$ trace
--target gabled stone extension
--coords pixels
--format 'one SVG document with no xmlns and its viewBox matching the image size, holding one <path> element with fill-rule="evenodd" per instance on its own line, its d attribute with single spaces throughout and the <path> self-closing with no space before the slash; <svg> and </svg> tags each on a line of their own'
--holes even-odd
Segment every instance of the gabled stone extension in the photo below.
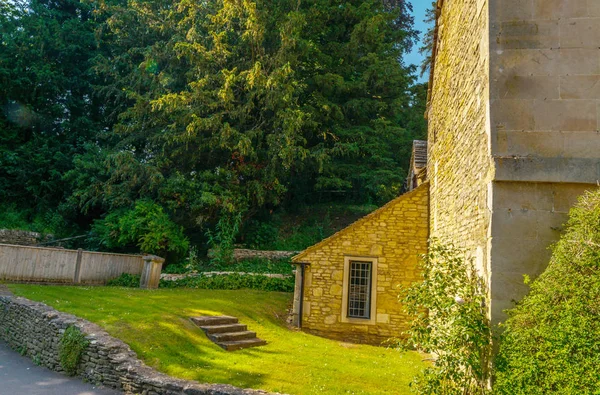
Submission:
<svg viewBox="0 0 600 395">
<path fill-rule="evenodd" d="M 255 332 L 247 330 L 247 325 L 239 323 L 238 318 L 230 316 L 201 316 L 191 318 L 191 321 L 203 330 L 209 339 L 227 351 L 233 351 L 253 347 L 261 346 L 268 343 L 264 340 L 257 338 Z"/>
<path fill-rule="evenodd" d="M 428 228 L 429 183 L 424 183 L 415 189 L 395 199 L 332 236 L 309 248 L 293 258 L 293 263 L 297 264 L 293 317 L 295 323 L 305 331 L 321 336 L 349 342 L 379 344 L 393 337 L 402 336 L 412 318 L 406 314 L 398 299 L 402 287 L 406 287 L 420 279 L 418 264 L 420 256 L 427 252 Z"/>
</svg>

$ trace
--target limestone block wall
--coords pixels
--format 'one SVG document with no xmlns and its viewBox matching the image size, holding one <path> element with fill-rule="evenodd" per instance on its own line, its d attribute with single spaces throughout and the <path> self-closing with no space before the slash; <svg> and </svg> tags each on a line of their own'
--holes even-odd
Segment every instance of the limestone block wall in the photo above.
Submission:
<svg viewBox="0 0 600 395">
<path fill-rule="evenodd" d="M 62 372 L 58 355 L 60 340 L 65 330 L 72 325 L 78 327 L 86 336 L 90 343 L 82 356 L 76 375 L 92 383 L 118 389 L 127 394 L 142 394 L 173 395 L 177 394 L 198 395 L 264 395 L 268 392 L 256 390 L 246 390 L 227 385 L 205 384 L 173 378 L 152 369 L 139 360 L 136 355 L 125 343 L 112 337 L 96 325 L 71 315 L 59 312 L 44 304 L 10 296 L 0 296 L 0 339 L 4 340 L 14 349 L 20 351 L 41 365 L 58 372 Z"/>
<path fill-rule="evenodd" d="M 494 211 L 492 225 L 492 252 L 491 256 L 492 270 L 490 281 L 492 319 L 496 323 L 504 319 L 503 311 L 514 306 L 514 302 L 523 297 L 530 290 L 524 283 L 523 275 L 527 274 L 533 279 L 544 271 L 550 259 L 551 253 L 549 246 L 558 239 L 567 220 L 569 210 L 578 197 L 591 187 L 585 184 L 549 183 L 496 182 L 494 186 Z"/>
<path fill-rule="evenodd" d="M 428 182 L 414 190 L 394 200 L 383 207 L 320 243 L 306 250 L 294 258 L 294 263 L 306 262 L 302 325 L 304 330 L 322 336 L 350 342 L 379 344 L 391 337 L 398 337 L 406 328 L 412 317 L 407 316 L 398 300 L 399 286 L 408 286 L 419 279 L 418 262 L 420 255 L 426 253 L 428 236 Z M 344 279 L 344 261 L 347 256 L 377 258 L 377 275 L 376 306 L 373 323 L 369 324 L 343 322 L 342 314 Z M 299 297 L 299 282 L 297 282 L 295 297 L 297 302 Z M 298 303 L 294 308 L 298 314 Z M 299 277 L 300 270 L 296 270 Z"/>
<path fill-rule="evenodd" d="M 495 323 L 504 319 L 503 310 L 510 307 L 527 292 L 522 275 L 527 274 L 534 278 L 544 270 L 549 260 L 549 245 L 557 239 L 570 207 L 586 189 L 595 188 L 600 174 L 600 0 L 546 0 L 542 1 L 490 0 L 490 70 L 491 148 L 496 169 L 493 190 L 492 242 L 490 283 L 492 306 L 492 319 Z"/>
<path fill-rule="evenodd" d="M 437 2 L 440 8 L 435 59 L 435 67 L 430 84 L 431 93 L 427 115 L 429 127 L 428 136 L 428 175 L 431 186 L 431 217 L 430 221 L 431 237 L 439 239 L 443 242 L 451 242 L 467 251 L 469 255 L 475 257 L 477 266 L 484 274 L 489 272 L 487 256 L 489 251 L 491 212 L 491 182 L 495 173 L 490 151 L 489 117 L 488 113 L 489 79 L 488 5 L 486 0 L 441 0 Z"/>
</svg>

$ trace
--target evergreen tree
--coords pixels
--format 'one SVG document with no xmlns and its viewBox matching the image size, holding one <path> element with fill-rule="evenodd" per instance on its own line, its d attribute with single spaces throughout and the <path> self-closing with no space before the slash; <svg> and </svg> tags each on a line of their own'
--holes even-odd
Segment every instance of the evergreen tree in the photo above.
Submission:
<svg viewBox="0 0 600 395">
<path fill-rule="evenodd" d="M 407 131 L 399 126 L 399 118 L 412 107 L 414 73 L 401 62 L 402 54 L 409 49 L 415 39 L 407 3 L 375 0 L 347 2 L 324 0 L 304 1 L 219 1 L 205 2 L 177 1 L 130 2 L 127 7 L 106 8 L 111 14 L 102 30 L 102 46 L 108 48 L 95 69 L 109 82 L 100 92 L 120 110 L 108 156 L 100 158 L 108 170 L 102 179 L 94 168 L 78 182 L 88 190 L 78 193 L 82 205 L 99 200 L 108 210 L 131 204 L 140 197 L 150 197 L 182 215 L 180 220 L 191 217 L 190 227 L 219 213 L 249 212 L 299 195 L 286 193 L 290 188 L 311 191 L 335 188 L 356 192 L 356 200 L 386 200 L 397 195 L 404 179 L 402 145 L 407 145 Z"/>
<path fill-rule="evenodd" d="M 35 0 L 20 2 L 1 0 L 0 5 L 0 112 L 0 201 L 17 203 L 25 208 L 36 208 L 40 210 L 56 208 L 65 197 L 66 185 L 61 177 L 73 167 L 73 158 L 104 126 L 101 114 L 101 105 L 94 97 L 93 82 L 88 71 L 96 51 L 94 34 L 95 24 L 92 19 L 92 7 L 78 1 L 68 0 L 63 1 Z"/>
</svg>

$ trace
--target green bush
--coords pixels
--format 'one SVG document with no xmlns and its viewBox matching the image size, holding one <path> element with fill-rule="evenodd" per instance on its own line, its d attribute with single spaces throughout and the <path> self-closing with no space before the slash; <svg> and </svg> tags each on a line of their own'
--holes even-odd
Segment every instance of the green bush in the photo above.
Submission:
<svg viewBox="0 0 600 395">
<path fill-rule="evenodd" d="M 585 194 L 571 211 L 565 232 L 557 244 L 553 245 L 553 254 L 547 270 L 532 283 L 530 293 L 513 309 L 508 312 L 509 317 L 505 323 L 496 364 L 496 377 L 494 389 L 497 394 L 523 395 L 550 394 L 600 394 L 600 189 Z"/>
<path fill-rule="evenodd" d="M 22 209 L 13 204 L 0 204 L 0 229 L 14 229 L 38 232 L 44 234 L 50 234 L 57 235 L 62 234 L 66 227 L 64 218 L 58 212 L 52 211 L 38 212 L 28 209 Z"/>
<path fill-rule="evenodd" d="M 232 274 L 230 275 L 217 275 L 209 277 L 204 276 L 194 277 L 189 277 L 181 280 L 173 281 L 167 281 L 161 280 L 160 285 L 161 288 L 187 288 L 210 289 L 228 290 L 247 289 L 283 292 L 294 292 L 294 278 L 292 277 L 283 279 L 279 278 L 272 278 L 261 275 L 250 275 Z"/>
<path fill-rule="evenodd" d="M 95 221 L 92 228 L 94 233 L 99 239 L 101 246 L 110 249 L 131 245 L 135 245 L 140 248 L 142 252 L 155 254 L 165 257 L 169 252 L 182 257 L 188 250 L 189 242 L 183 232 L 183 228 L 175 224 L 161 206 L 147 199 L 137 200 L 134 207 L 128 210 L 112 212 L 102 220 Z"/>
<path fill-rule="evenodd" d="M 490 376 L 489 364 L 491 351 L 491 334 L 489 321 L 487 317 L 487 289 L 483 280 L 477 272 L 472 261 L 465 258 L 464 252 L 451 246 L 445 246 L 431 239 L 428 252 L 421 264 L 423 281 L 412 285 L 405 293 L 403 301 L 407 311 L 414 319 L 408 332 L 408 340 L 405 345 L 435 355 L 435 362 L 424 370 L 423 374 L 415 379 L 411 385 L 417 394 L 428 395 L 479 395 L 488 393 L 488 384 Z"/>
<path fill-rule="evenodd" d="M 227 213 L 222 214 L 218 222 L 215 227 L 214 231 L 209 230 L 205 233 L 208 240 L 208 244 L 212 250 L 211 261 L 212 262 L 218 265 L 224 265 L 233 263 L 233 256 L 235 239 L 239 232 L 242 221 L 242 214 L 226 212 Z"/>
<path fill-rule="evenodd" d="M 75 326 L 69 326 L 63 334 L 60 341 L 59 350 L 59 358 L 62 369 L 68 374 L 72 376 L 76 374 L 78 365 L 84 352 L 89 345 L 89 341 L 86 339 L 84 334 Z"/>
<path fill-rule="evenodd" d="M 122 273 L 118 278 L 107 281 L 107 286 L 128 287 L 134 288 L 138 288 L 140 285 L 141 275 L 135 275 L 126 273 Z"/>
</svg>

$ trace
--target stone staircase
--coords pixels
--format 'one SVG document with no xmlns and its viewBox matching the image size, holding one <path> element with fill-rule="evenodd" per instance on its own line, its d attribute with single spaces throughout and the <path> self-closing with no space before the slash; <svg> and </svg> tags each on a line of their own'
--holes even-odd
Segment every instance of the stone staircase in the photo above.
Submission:
<svg viewBox="0 0 600 395">
<path fill-rule="evenodd" d="M 233 351 L 253 347 L 261 346 L 267 344 L 264 340 L 257 338 L 255 332 L 247 330 L 247 325 L 239 323 L 238 318 L 230 316 L 202 316 L 198 317 L 192 317 L 191 321 L 203 330 L 209 339 L 227 351 Z"/>
</svg>

